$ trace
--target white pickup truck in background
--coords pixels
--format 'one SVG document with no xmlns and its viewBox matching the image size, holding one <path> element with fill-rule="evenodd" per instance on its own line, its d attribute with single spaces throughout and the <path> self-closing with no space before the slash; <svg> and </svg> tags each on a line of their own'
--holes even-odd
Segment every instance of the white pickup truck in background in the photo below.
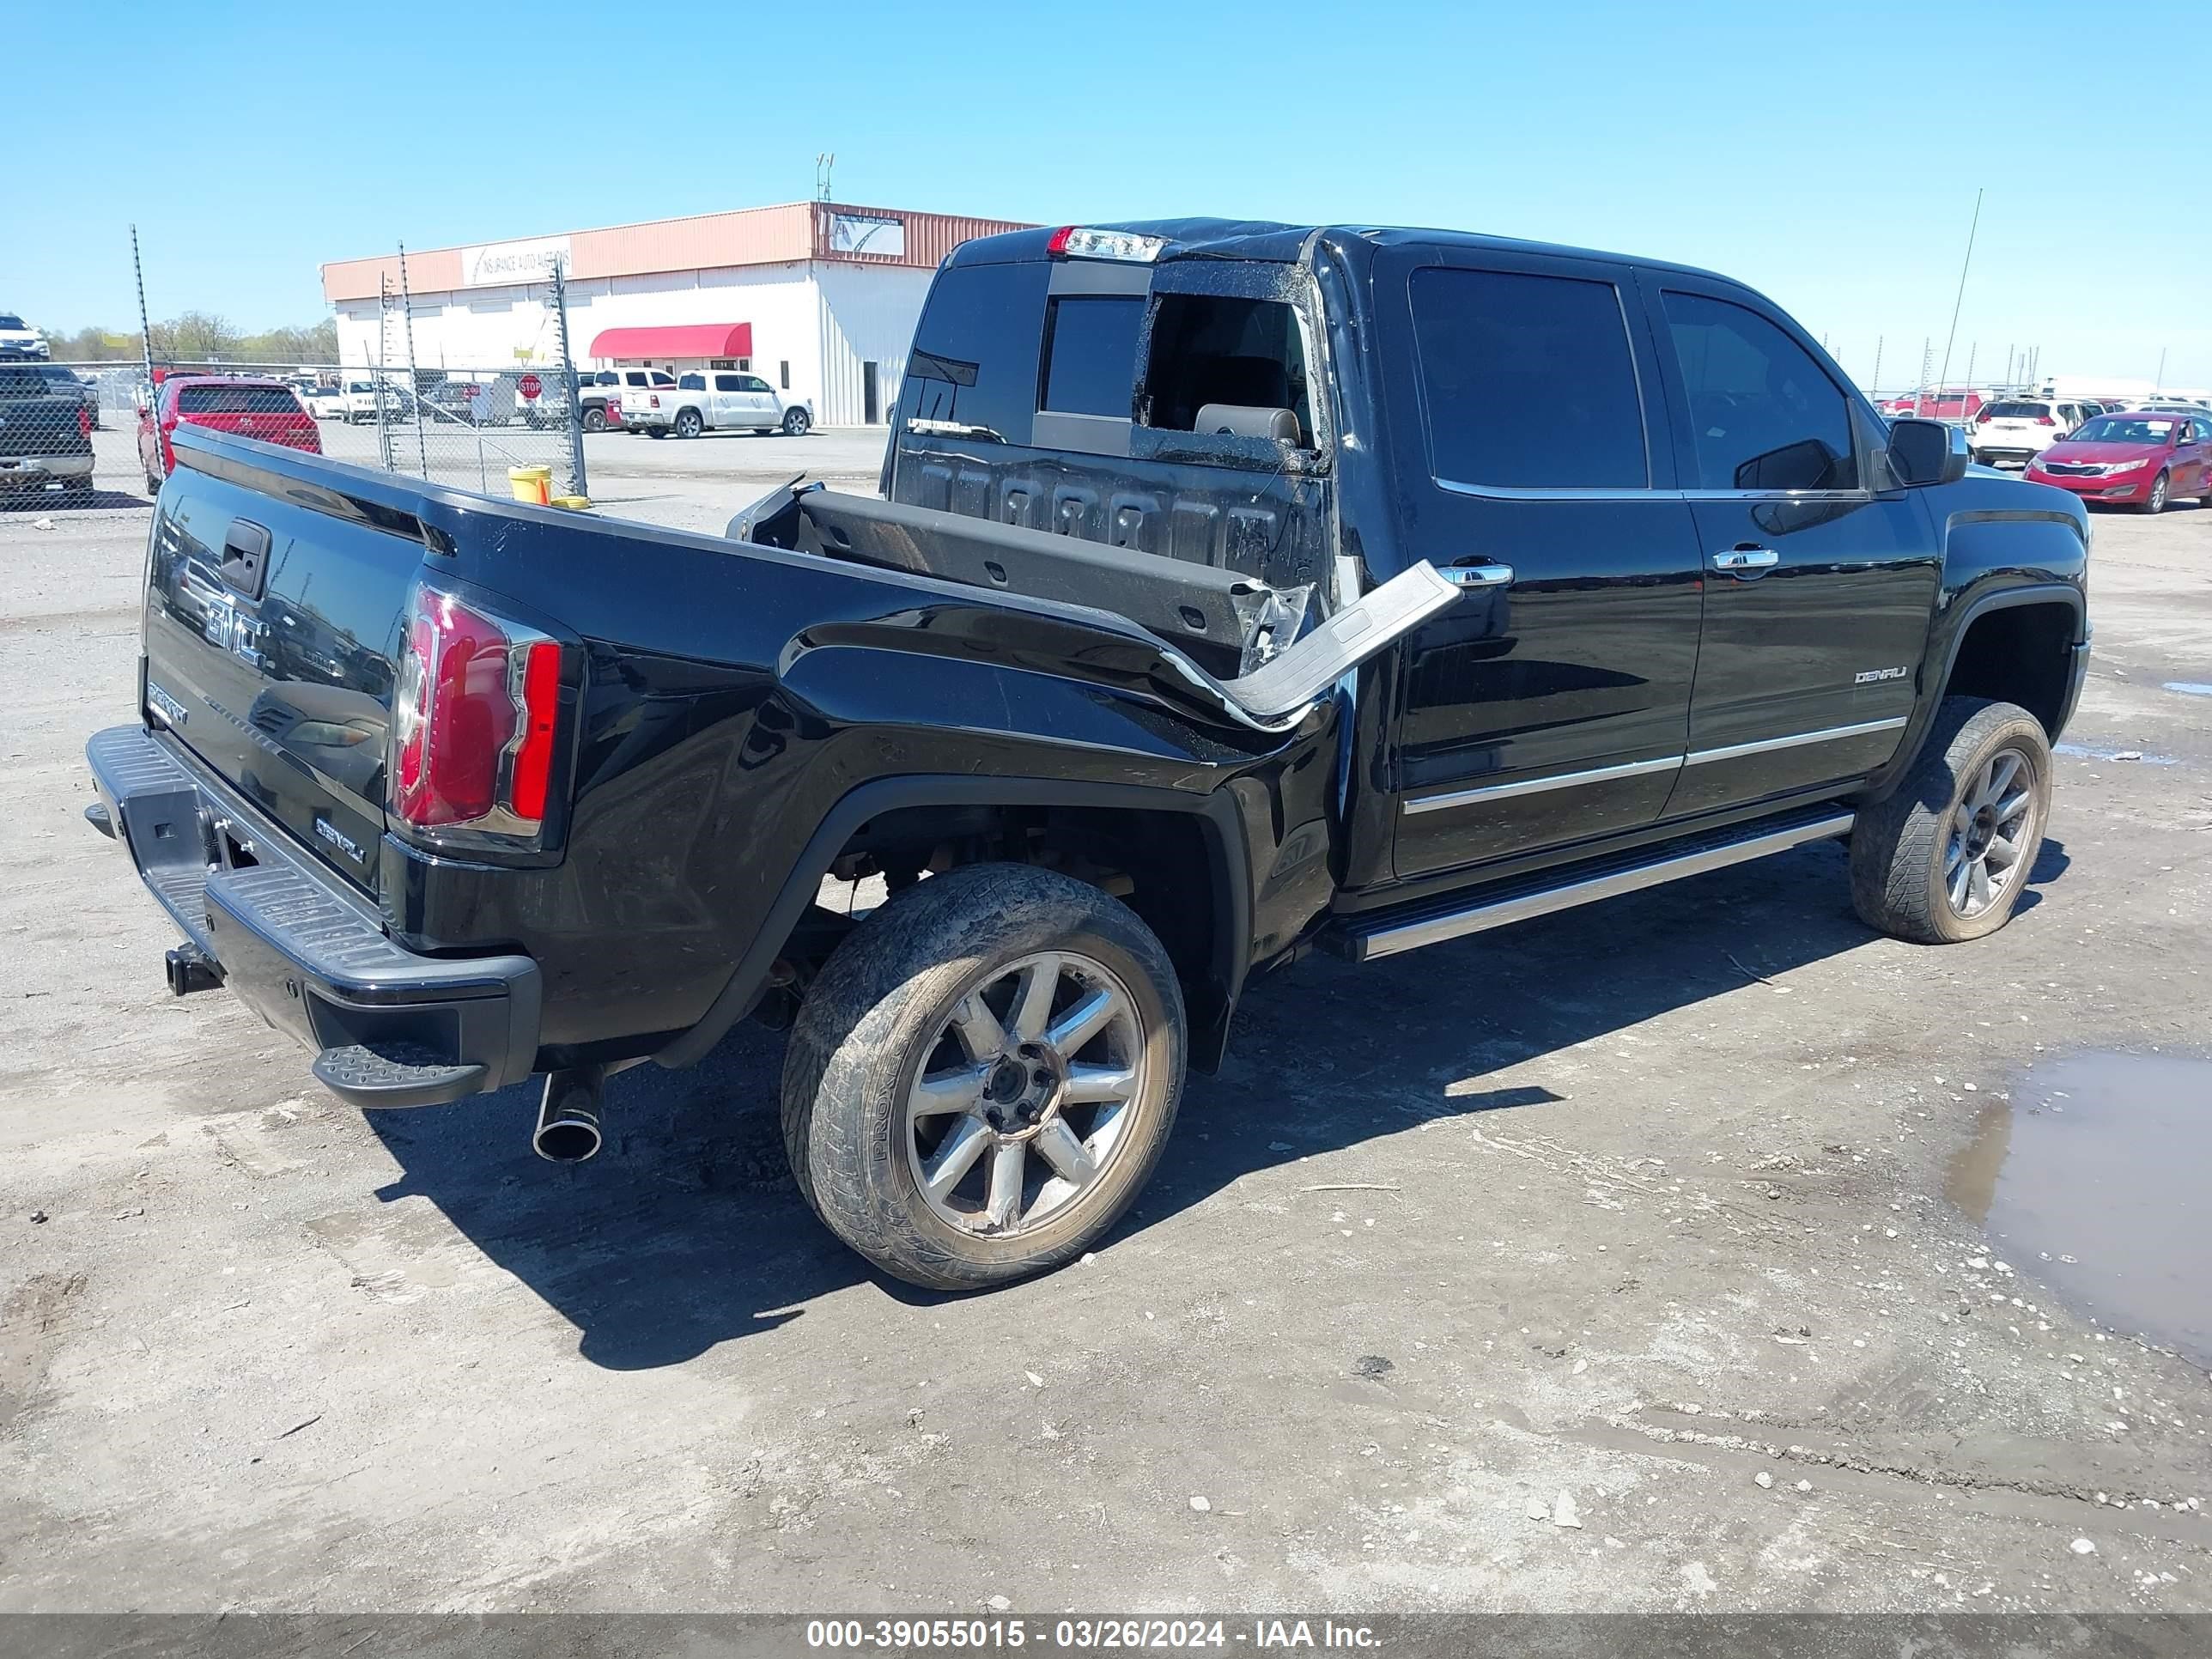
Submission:
<svg viewBox="0 0 2212 1659">
<path fill-rule="evenodd" d="M 780 430 L 790 436 L 804 435 L 814 422 L 811 401 L 788 399 L 762 376 L 745 371 L 714 369 L 687 371 L 678 376 L 675 387 L 623 388 L 618 401 L 621 424 L 627 429 L 641 429 L 653 436 L 696 437 L 708 429 Z"/>
</svg>

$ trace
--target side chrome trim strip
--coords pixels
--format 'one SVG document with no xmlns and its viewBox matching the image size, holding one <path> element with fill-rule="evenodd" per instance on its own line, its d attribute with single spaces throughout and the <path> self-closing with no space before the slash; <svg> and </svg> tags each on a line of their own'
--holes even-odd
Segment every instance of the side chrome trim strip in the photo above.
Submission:
<svg viewBox="0 0 2212 1659">
<path fill-rule="evenodd" d="M 1354 959 L 1371 960 L 1715 870 L 1847 833 L 1856 821 L 1853 812 L 1838 811 L 1784 828 L 1533 891 L 1525 890 L 1443 915 L 1431 916 L 1355 935 Z"/>
<path fill-rule="evenodd" d="M 1494 800 L 1637 776 L 1678 770 L 1684 763 L 1683 757 L 1676 756 L 1571 773 L 1548 775 L 1504 784 L 1479 787 L 1405 800 L 1401 810 L 1409 816 L 1485 801 Z"/>
<path fill-rule="evenodd" d="M 1901 731 L 1908 723 L 1907 717 L 1898 717 L 1799 733 L 1688 753 L 1685 764 L 1694 765 L 1730 760 L 1756 754 L 1838 740 L 1888 731 Z"/>
</svg>

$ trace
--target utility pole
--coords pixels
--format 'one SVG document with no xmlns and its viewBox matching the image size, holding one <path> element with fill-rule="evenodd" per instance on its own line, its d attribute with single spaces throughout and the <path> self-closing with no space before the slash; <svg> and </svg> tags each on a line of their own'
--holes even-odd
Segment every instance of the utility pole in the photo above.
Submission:
<svg viewBox="0 0 2212 1659">
<path fill-rule="evenodd" d="M 2162 390 L 2164 365 L 2166 359 L 2168 348 L 2162 345 L 2160 355 L 2158 367 L 2154 383 L 2154 394 Z"/>
<path fill-rule="evenodd" d="M 570 465 L 568 495 L 588 498 L 581 419 L 579 381 L 571 353 L 565 292 L 564 261 L 556 255 L 552 265 L 552 283 L 566 409 Z"/>
<path fill-rule="evenodd" d="M 1964 289 L 1978 223 L 1978 216 L 1984 191 L 1978 187 L 1954 301 L 1954 306 L 1943 358 L 1942 378 L 1947 380 Z"/>
<path fill-rule="evenodd" d="M 422 423 L 421 386 L 416 370 L 416 352 L 412 328 L 411 308 L 404 242 L 397 244 L 403 315 L 404 321 L 409 385 L 408 394 L 413 407 L 418 445 L 418 459 L 422 477 L 428 480 L 427 448 Z"/>
<path fill-rule="evenodd" d="M 1870 395 L 1879 398 L 1881 370 L 1884 337 L 1878 335 L 1876 349 L 1874 358 L 1873 374 L 1868 388 Z"/>
<path fill-rule="evenodd" d="M 836 158 L 834 152 L 817 153 L 816 159 L 816 192 L 817 200 L 825 203 L 831 201 L 831 175 Z"/>
</svg>

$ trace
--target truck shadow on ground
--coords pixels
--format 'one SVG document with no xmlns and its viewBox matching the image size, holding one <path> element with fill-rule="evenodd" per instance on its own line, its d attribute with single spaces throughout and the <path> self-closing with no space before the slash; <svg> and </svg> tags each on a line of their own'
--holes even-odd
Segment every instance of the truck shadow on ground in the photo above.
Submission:
<svg viewBox="0 0 2212 1659">
<path fill-rule="evenodd" d="M 1170 1151 L 1117 1235 L 1144 1229 L 1257 1170 L 1391 1136 L 1430 1119 L 1505 1110 L 1540 1112 L 1547 1133 L 1571 1133 L 1573 1101 L 1544 1085 L 1542 1057 L 1698 1003 L 1755 991 L 1793 969 L 1876 944 L 1850 909 L 1842 849 L 1826 844 L 1363 968 L 1319 959 L 1257 988 L 1239 1012 L 1229 1060 L 1218 1077 L 1190 1079 Z M 799 1319 L 813 1299 L 864 1283 L 913 1306 L 941 1299 L 880 1276 L 817 1223 L 789 1182 L 776 1107 L 782 1038 L 746 1024 L 690 1073 L 638 1066 L 608 1085 L 605 1151 L 587 1164 L 556 1167 L 535 1158 L 526 1144 L 538 1105 L 534 1085 L 443 1109 L 370 1113 L 369 1122 L 404 1171 L 378 1198 L 427 1197 L 491 1261 L 521 1280 L 578 1328 L 581 1356 L 606 1369 L 632 1370 L 684 1363 L 720 1344 Z M 2022 908 L 2068 865 L 2063 845 L 2047 842 Z M 1534 1062 L 1538 1077 L 1495 1087 L 1491 1074 Z"/>
</svg>

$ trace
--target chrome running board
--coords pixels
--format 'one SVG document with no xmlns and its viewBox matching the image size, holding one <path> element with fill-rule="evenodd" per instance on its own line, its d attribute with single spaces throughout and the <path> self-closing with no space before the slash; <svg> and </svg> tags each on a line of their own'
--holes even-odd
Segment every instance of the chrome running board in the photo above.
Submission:
<svg viewBox="0 0 2212 1659">
<path fill-rule="evenodd" d="M 1810 842 L 1848 835 L 1856 816 L 1849 811 L 1824 807 L 1778 819 L 1770 818 L 1687 841 L 1668 843 L 1443 898 L 1416 906 L 1344 917 L 1320 936 L 1322 947 L 1356 961 L 1375 959 L 1738 864 Z"/>
</svg>

